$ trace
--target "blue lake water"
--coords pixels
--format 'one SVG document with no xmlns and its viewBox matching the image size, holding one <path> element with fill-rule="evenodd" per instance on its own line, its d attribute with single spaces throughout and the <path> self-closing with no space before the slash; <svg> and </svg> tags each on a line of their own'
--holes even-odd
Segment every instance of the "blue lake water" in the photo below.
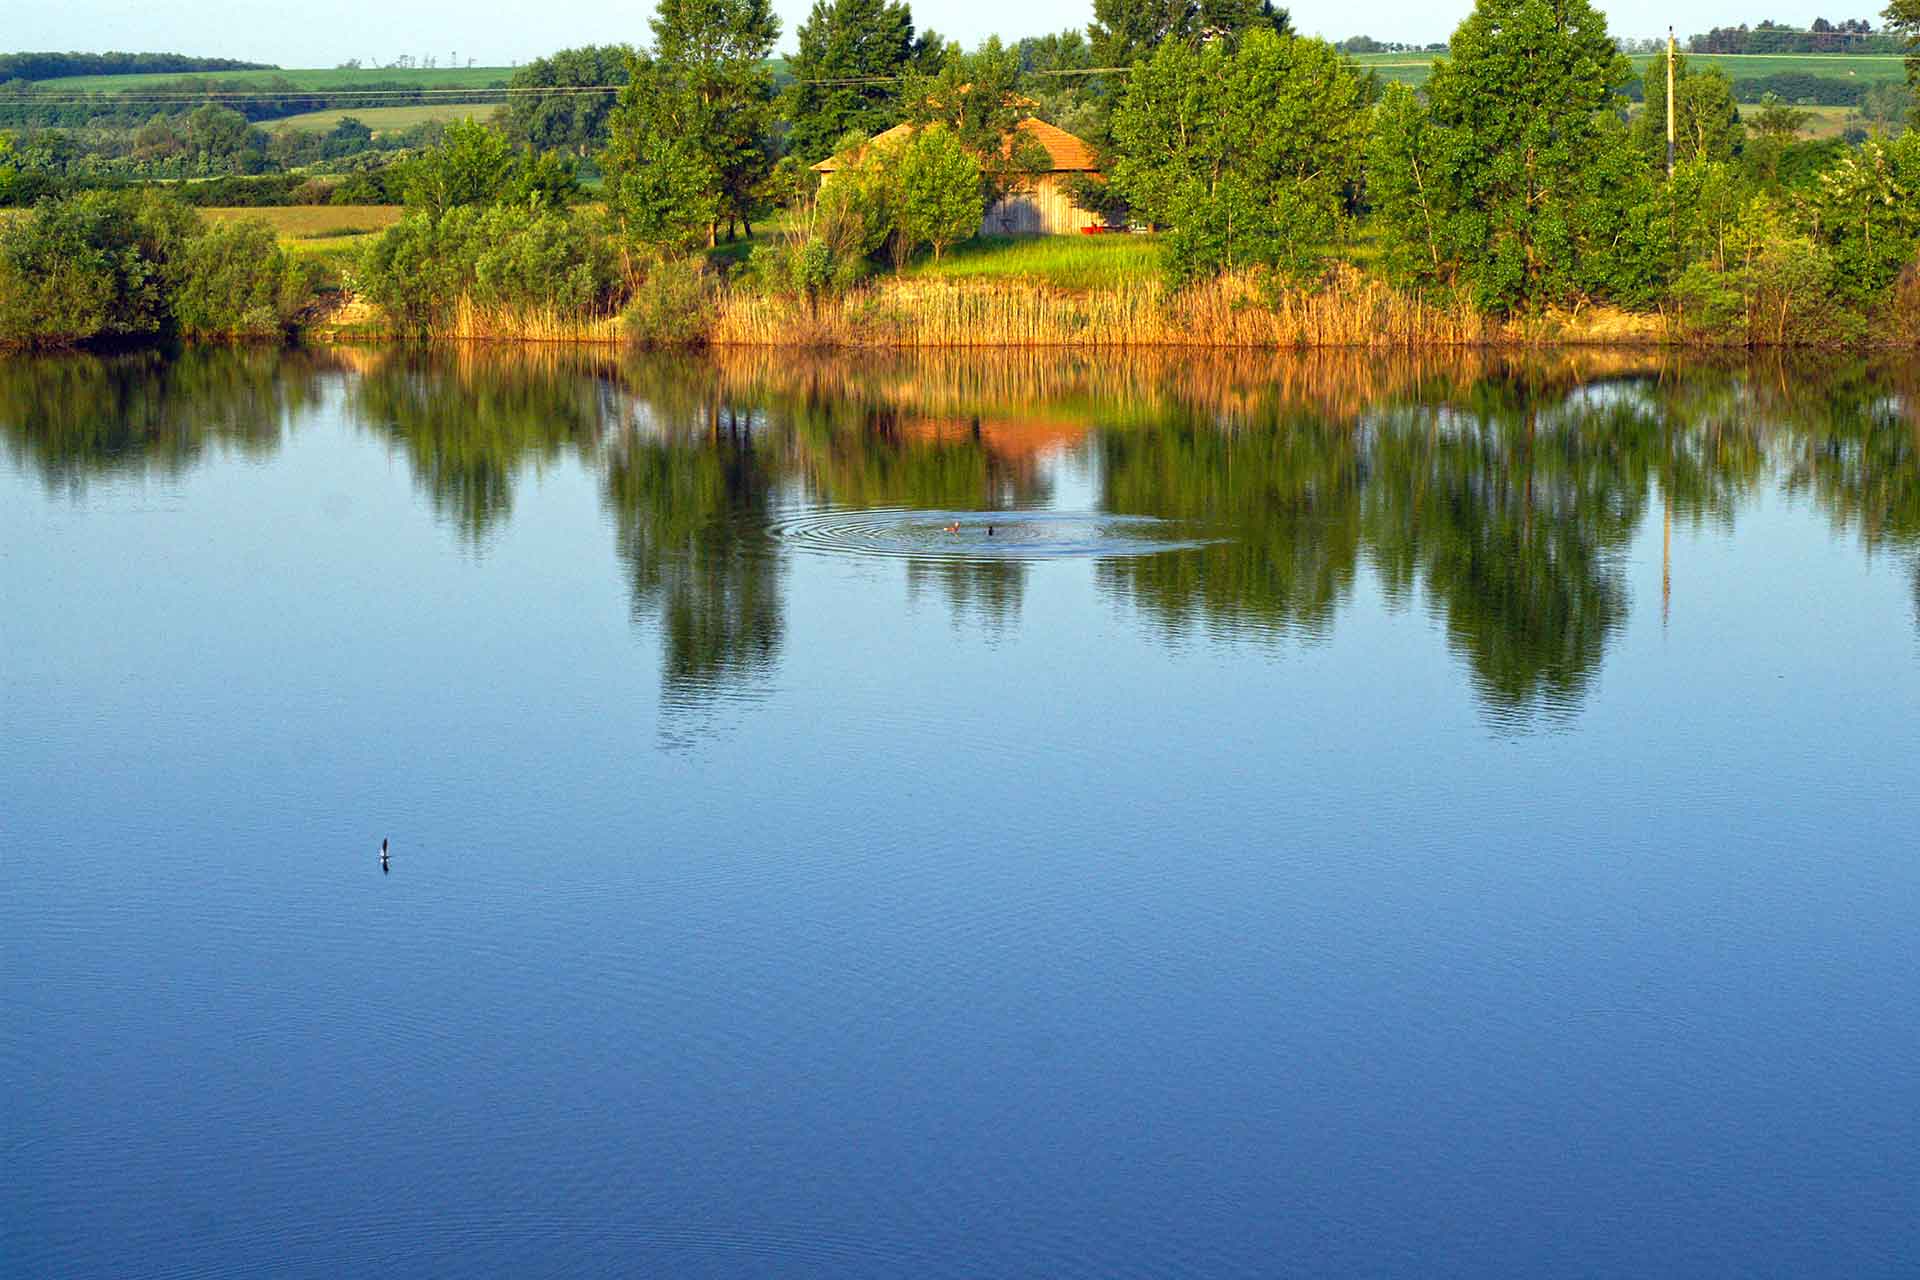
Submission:
<svg viewBox="0 0 1920 1280">
<path fill-rule="evenodd" d="M 1629 355 L 1394 363 L 1345 358 L 612 359 L 482 351 L 22 358 L 0 361 L 0 1263 L 5 1275 L 1346 1276 L 1911 1276 L 1920 1245 L 1920 380 L 1898 365 L 1693 365 Z"/>
</svg>

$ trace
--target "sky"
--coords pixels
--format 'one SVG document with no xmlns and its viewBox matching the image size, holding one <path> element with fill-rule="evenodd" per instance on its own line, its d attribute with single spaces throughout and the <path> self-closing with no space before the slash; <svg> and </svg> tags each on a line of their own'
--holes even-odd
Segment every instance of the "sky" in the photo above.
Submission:
<svg viewBox="0 0 1920 1280">
<path fill-rule="evenodd" d="M 291 68 L 330 67 L 355 57 L 370 65 L 384 65 L 403 53 L 437 57 L 442 64 L 510 65 L 578 44 L 645 41 L 652 0 L 609 5 L 602 0 L 545 0 L 539 5 L 475 5 L 469 0 L 331 0 L 318 11 L 296 11 L 280 0 L 228 0 L 221 4 L 156 4 L 149 0 L 65 0 L 61 4 L 16 5 L 0 36 L 4 50 L 163 51 L 268 62 Z M 1295 28 L 1335 40 L 1364 33 L 1378 39 L 1426 42 L 1444 39 L 1472 7 L 1464 0 L 1417 4 L 1414 0 L 1372 0 L 1358 5 L 1337 0 L 1291 0 Z M 1884 0 L 1867 0 L 1850 8 L 1785 9 L 1774 3 L 1749 7 L 1736 0 L 1622 0 L 1604 7 L 1615 35 L 1658 37 L 1672 21 L 1680 35 L 1767 18 L 1803 27 L 1815 17 L 1869 17 L 1877 27 Z M 917 24 L 971 45 L 991 33 L 1010 39 L 1085 25 L 1091 18 L 1092 0 L 910 0 Z M 783 22 L 782 51 L 791 50 L 793 28 L 805 18 L 812 0 L 774 0 Z"/>
</svg>

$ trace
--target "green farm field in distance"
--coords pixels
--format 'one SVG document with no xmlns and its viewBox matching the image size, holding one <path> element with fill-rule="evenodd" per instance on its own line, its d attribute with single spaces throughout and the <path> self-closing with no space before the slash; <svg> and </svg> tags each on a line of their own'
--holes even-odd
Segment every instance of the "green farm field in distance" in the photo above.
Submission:
<svg viewBox="0 0 1920 1280">
<path fill-rule="evenodd" d="M 378 68 L 346 69 L 305 69 L 77 76 L 35 81 L 36 86 L 102 92 L 132 91 L 161 85 L 173 86 L 185 81 L 215 80 L 224 84 L 257 84 L 265 87 L 284 80 L 303 90 L 349 89 L 370 85 L 402 85 L 421 88 L 483 88 L 505 84 L 513 74 L 513 67 L 478 67 L 422 69 Z"/>
<path fill-rule="evenodd" d="M 1904 61 L 1899 55 L 1792 54 L 1772 55 L 1685 54 L 1690 67 L 1718 66 L 1735 81 L 1785 73 L 1798 73 L 1858 83 L 1904 82 Z M 1385 53 L 1352 55 L 1358 66 L 1377 71 L 1383 79 L 1397 80 L 1416 85 L 1425 83 L 1432 61 L 1443 54 Z M 1637 73 L 1643 70 L 1658 55 L 1634 55 L 1631 60 Z"/>
<path fill-rule="evenodd" d="M 333 108 L 260 122 L 262 127 L 270 131 L 283 127 L 323 133 L 332 129 L 343 119 L 350 117 L 359 120 L 376 134 L 404 129 L 425 123 L 472 119 L 487 120 L 499 107 L 491 103 L 442 103 L 424 105 Z"/>
</svg>

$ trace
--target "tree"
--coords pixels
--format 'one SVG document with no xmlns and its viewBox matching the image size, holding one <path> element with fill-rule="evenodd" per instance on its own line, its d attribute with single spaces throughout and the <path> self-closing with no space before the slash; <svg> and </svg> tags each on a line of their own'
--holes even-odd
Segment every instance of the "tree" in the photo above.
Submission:
<svg viewBox="0 0 1920 1280">
<path fill-rule="evenodd" d="M 1675 84 L 1675 161 L 1730 159 L 1738 150 L 1744 134 L 1731 80 L 1716 66 L 1699 73 L 1690 68 L 1684 55 L 1675 55 L 1673 71 Z M 1632 133 L 1636 148 L 1662 173 L 1666 164 L 1667 66 L 1664 55 L 1651 60 L 1643 76 L 1643 108 L 1634 119 Z"/>
<path fill-rule="evenodd" d="M 1244 33 L 1261 28 L 1283 33 L 1290 30 L 1288 11 L 1275 9 L 1271 0 L 1094 0 L 1095 20 L 1087 30 L 1098 66 L 1128 66 L 1148 56 L 1163 43 L 1171 39 L 1195 45 L 1218 37 L 1235 46 Z"/>
<path fill-rule="evenodd" d="M 1748 150 L 1756 175 L 1769 184 L 1778 180 L 1781 159 L 1810 119 L 1810 113 L 1788 105 L 1772 92 L 1763 96 L 1760 108 L 1749 121 L 1749 128 L 1754 138 Z"/>
<path fill-rule="evenodd" d="M 209 103 L 190 113 L 186 119 L 186 141 L 188 149 L 202 172 L 209 173 L 234 167 L 233 160 L 248 150 L 253 143 L 254 131 L 244 115 L 227 107 Z"/>
<path fill-rule="evenodd" d="M 971 54 L 963 53 L 958 44 L 949 45 L 935 75 L 913 75 L 904 94 L 909 120 L 917 126 L 943 124 L 980 165 L 982 205 L 988 208 L 1044 170 L 1048 160 L 1044 147 L 1017 128 L 1029 102 L 1019 91 L 1020 55 L 993 36 Z"/>
<path fill-rule="evenodd" d="M 1905 64 L 1908 85 L 1920 96 L 1920 0 L 1892 0 L 1883 12 L 1887 29 L 1903 38 L 1907 53 Z M 1920 100 L 1913 107 L 1913 122 L 1920 128 Z"/>
<path fill-rule="evenodd" d="M 1319 248 L 1338 237 L 1343 219 L 1343 195 L 1357 171 L 1366 132 L 1363 85 L 1351 65 L 1321 40 L 1250 31 L 1235 53 L 1219 41 L 1197 48 L 1180 41 L 1162 44 L 1149 61 L 1136 65 L 1113 119 L 1117 156 L 1111 180 L 1137 210 L 1170 226 L 1169 267 L 1178 280 L 1252 264 L 1276 264 L 1296 271 L 1310 266 Z"/>
<path fill-rule="evenodd" d="M 946 126 L 935 124 L 922 129 L 902 148 L 895 169 L 895 220 L 903 257 L 920 243 L 930 243 L 937 262 L 946 247 L 978 232 L 984 209 L 980 187 L 980 166 Z"/>
<path fill-rule="evenodd" d="M 443 142 L 406 162 L 402 180 L 406 204 L 437 218 L 454 206 L 491 204 L 509 181 L 516 157 L 514 146 L 503 132 L 477 122 L 459 119 L 446 125 Z"/>
<path fill-rule="evenodd" d="M 1434 63 L 1424 109 L 1404 94 L 1389 94 L 1390 109 L 1378 113 L 1368 191 L 1379 209 L 1387 260 L 1414 279 L 1466 284 L 1480 306 L 1501 312 L 1578 299 L 1608 289 L 1632 210 L 1649 198 L 1645 169 L 1634 160 L 1615 89 L 1630 78 L 1630 67 L 1608 36 L 1604 19 L 1586 0 L 1481 0 L 1451 40 L 1452 57 Z"/>
<path fill-rule="evenodd" d="M 648 55 L 638 55 L 630 61 L 628 82 L 610 121 L 610 142 L 598 161 L 606 179 L 606 200 L 626 239 L 655 252 L 679 252 L 693 247 L 704 236 L 710 244 L 722 209 L 722 171 L 707 131 L 713 112 L 681 68 Z"/>
<path fill-rule="evenodd" d="M 785 145 L 809 165 L 829 157 L 835 142 L 851 129 L 870 137 L 900 120 L 901 79 L 910 71 L 915 54 L 914 21 L 904 0 L 815 0 L 809 17 L 796 29 L 797 50 L 788 67 L 795 79 L 783 95 L 782 111 L 789 124 Z"/>
<path fill-rule="evenodd" d="M 518 68 L 509 81 L 509 90 L 564 90 L 560 92 L 509 92 L 505 126 L 513 139 L 541 150 L 562 149 L 582 158 L 605 144 L 616 95 L 604 92 L 564 92 L 569 89 L 626 84 L 633 48 L 623 45 L 592 45 L 562 50 Z"/>
<path fill-rule="evenodd" d="M 1842 292 L 1857 304 L 1870 301 L 1895 280 L 1914 259 L 1920 240 L 1920 131 L 1911 131 L 1892 143 L 1874 139 L 1845 153 L 1837 163 L 1822 173 L 1807 198 L 1816 238 L 1832 252 Z"/>
<path fill-rule="evenodd" d="M 328 158 L 354 155 L 369 149 L 373 137 L 371 128 L 356 117 L 344 115 L 322 139 L 322 155 Z"/>
<path fill-rule="evenodd" d="M 751 222 L 773 163 L 771 139 L 773 78 L 767 63 L 781 28 L 768 0 L 662 0 L 652 23 L 655 64 L 680 81 L 697 105 L 703 131 L 696 139 L 717 178 L 717 202 L 707 236 L 709 246 L 717 242 L 719 222 L 742 222 L 751 235 Z"/>
</svg>

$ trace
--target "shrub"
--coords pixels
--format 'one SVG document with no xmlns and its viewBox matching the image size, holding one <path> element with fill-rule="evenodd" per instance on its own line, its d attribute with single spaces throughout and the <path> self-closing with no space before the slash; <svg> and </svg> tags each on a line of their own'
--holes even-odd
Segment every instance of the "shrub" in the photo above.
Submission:
<svg viewBox="0 0 1920 1280">
<path fill-rule="evenodd" d="M 462 205 L 437 218 L 425 212 L 410 213 L 368 246 L 357 277 L 360 290 L 404 332 L 425 333 L 448 320 L 462 298 L 489 309 L 558 312 L 578 317 L 606 315 L 614 305 L 618 280 L 607 230 L 602 220 L 588 214 L 501 207 L 483 209 Z"/>
<path fill-rule="evenodd" d="M 902 151 L 895 174 L 895 228 L 902 258 L 921 243 L 931 244 L 936 262 L 946 247 L 977 233 L 982 219 L 981 168 L 946 127 L 936 124 L 920 129 Z"/>
<path fill-rule="evenodd" d="M 712 280 L 703 273 L 698 262 L 691 258 L 673 258 L 659 261 L 635 290 L 621 316 L 622 330 L 631 341 L 650 346 L 691 346 L 705 343 L 713 319 L 715 294 Z"/>
<path fill-rule="evenodd" d="M 0 342 L 33 345 L 77 343 L 101 337 L 153 335 L 163 331 L 169 320 L 169 292 L 178 282 L 182 253 L 198 225 L 197 216 L 175 200 L 154 194 L 91 192 L 44 202 L 28 217 L 0 234 Z"/>
<path fill-rule="evenodd" d="M 251 220 L 209 227 L 188 244 L 173 301 L 173 314 L 181 335 L 190 338 L 268 337 L 281 335 L 295 312 L 310 299 L 309 276 L 296 269 L 269 224 Z"/>
</svg>

